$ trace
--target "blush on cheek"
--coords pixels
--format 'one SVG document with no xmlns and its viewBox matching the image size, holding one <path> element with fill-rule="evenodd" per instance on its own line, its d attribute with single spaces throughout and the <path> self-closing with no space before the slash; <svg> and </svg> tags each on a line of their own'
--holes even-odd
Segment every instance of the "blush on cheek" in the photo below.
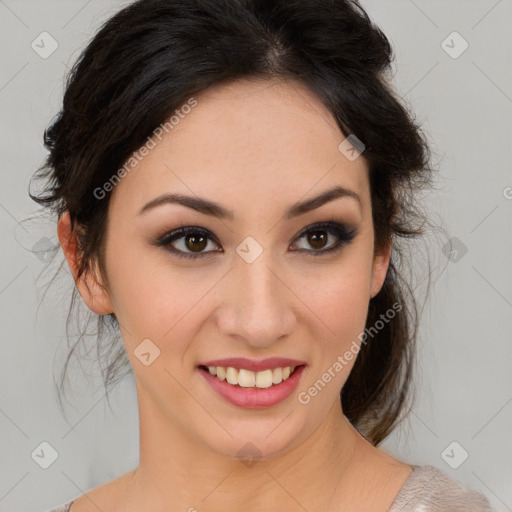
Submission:
<svg viewBox="0 0 512 512">
<path fill-rule="evenodd" d="M 332 287 L 326 293 L 325 289 L 321 294 L 318 294 L 318 301 L 314 304 L 309 303 L 312 310 L 319 313 L 317 314 L 329 328 L 329 332 L 338 340 L 350 340 L 362 331 L 364 328 L 368 311 L 369 301 L 368 294 L 363 293 L 364 287 L 351 285 L 348 287 L 346 282 L 345 285 L 339 283 L 338 287 Z"/>
</svg>

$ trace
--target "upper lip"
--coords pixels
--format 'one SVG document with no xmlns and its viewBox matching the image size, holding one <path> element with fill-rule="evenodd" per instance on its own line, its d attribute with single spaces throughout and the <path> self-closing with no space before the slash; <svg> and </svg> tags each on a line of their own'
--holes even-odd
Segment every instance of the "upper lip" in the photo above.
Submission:
<svg viewBox="0 0 512 512">
<path fill-rule="evenodd" d="M 202 363 L 198 366 L 212 366 L 231 367 L 240 369 L 241 368 L 253 371 L 259 371 L 263 370 L 289 366 L 294 367 L 307 364 L 303 361 L 294 359 L 277 357 L 268 358 L 263 360 L 253 360 L 242 357 L 235 358 L 230 358 L 213 360 Z"/>
</svg>

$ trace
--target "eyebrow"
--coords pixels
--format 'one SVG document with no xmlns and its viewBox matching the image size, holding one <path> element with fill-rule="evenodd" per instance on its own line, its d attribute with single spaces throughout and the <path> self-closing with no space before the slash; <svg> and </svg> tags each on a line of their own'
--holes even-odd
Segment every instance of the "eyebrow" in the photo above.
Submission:
<svg viewBox="0 0 512 512">
<path fill-rule="evenodd" d="M 233 212 L 218 204 L 204 198 L 189 196 L 177 193 L 166 193 L 150 201 L 141 208 L 138 215 L 141 215 L 149 210 L 165 204 L 179 204 L 197 211 L 203 214 L 212 216 L 221 219 L 233 220 L 234 216 Z M 358 203 L 361 210 L 362 208 L 362 202 L 360 196 L 354 191 L 341 186 L 336 186 L 312 198 L 295 203 L 285 211 L 284 219 L 288 220 L 316 209 L 327 203 L 337 199 L 346 197 L 355 199 Z"/>
</svg>

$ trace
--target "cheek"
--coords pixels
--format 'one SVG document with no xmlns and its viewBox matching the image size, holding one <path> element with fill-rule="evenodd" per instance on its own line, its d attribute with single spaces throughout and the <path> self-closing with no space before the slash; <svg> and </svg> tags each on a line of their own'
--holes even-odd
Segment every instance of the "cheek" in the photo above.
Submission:
<svg viewBox="0 0 512 512">
<path fill-rule="evenodd" d="M 139 265 L 137 269 L 123 275 L 119 269 L 114 305 L 116 309 L 119 320 L 124 322 L 126 329 L 130 334 L 161 339 L 175 327 L 199 299 L 194 297 L 199 294 L 199 290 L 193 291 L 178 279 L 173 279 L 169 270 L 160 272 L 151 269 L 146 273 Z"/>
<path fill-rule="evenodd" d="M 309 317 L 318 325 L 318 329 L 310 333 L 311 339 L 315 341 L 311 351 L 311 369 L 301 393 L 298 397 L 300 403 L 320 409 L 330 407 L 334 401 L 339 400 L 339 393 L 345 384 L 356 361 L 361 341 L 361 335 L 364 331 L 369 305 L 369 275 L 361 269 L 356 272 L 342 272 L 329 280 L 317 294 L 310 294 L 308 305 L 317 315 Z M 314 320 L 318 316 L 321 320 Z"/>
<path fill-rule="evenodd" d="M 168 262 L 163 258 L 151 258 L 147 253 L 138 255 L 134 250 L 128 255 L 112 263 L 109 273 L 113 296 L 112 301 L 121 329 L 125 345 L 130 358 L 137 364 L 133 359 L 134 352 L 143 340 L 150 339 L 160 350 L 159 356 L 155 361 L 155 366 L 163 365 L 167 368 L 179 368 L 186 353 L 188 341 L 194 336 L 207 314 L 203 308 L 208 302 L 206 296 L 219 277 L 203 272 L 195 272 Z"/>
<path fill-rule="evenodd" d="M 316 406 L 327 405 L 336 398 L 348 378 L 357 358 L 361 337 L 365 327 L 369 304 L 369 291 L 371 275 L 365 258 L 346 259 L 338 271 L 330 267 L 327 275 L 316 281 L 316 287 L 311 281 L 303 290 L 309 290 L 306 302 L 315 315 L 310 316 L 319 328 L 309 334 L 315 341 L 316 348 L 311 351 L 312 363 L 312 372 L 306 383 L 306 398 L 316 396 Z M 329 389 L 325 392 L 319 393 L 324 387 Z"/>
<path fill-rule="evenodd" d="M 176 320 L 183 301 L 178 298 L 179 283 L 172 274 L 171 267 L 162 268 L 161 264 L 155 265 L 155 259 L 136 243 L 131 246 L 128 238 L 121 240 L 121 236 L 116 233 L 109 241 L 107 248 L 107 268 L 112 292 L 111 300 L 123 334 L 124 338 L 128 337 L 131 343 L 140 342 L 139 337 L 145 338 L 160 337 L 162 330 L 168 330 Z M 124 247 L 123 253 L 116 252 L 116 247 Z"/>
<path fill-rule="evenodd" d="M 325 275 L 316 278 L 315 282 L 308 280 L 303 282 L 303 291 L 306 298 L 305 302 L 329 328 L 328 332 L 338 341 L 344 340 L 350 335 L 357 335 L 364 327 L 368 310 L 370 296 L 369 292 L 371 279 L 371 274 L 365 262 L 362 258 L 358 261 L 351 262 L 347 260 L 339 266 L 339 270 L 334 266 L 327 269 Z"/>
</svg>

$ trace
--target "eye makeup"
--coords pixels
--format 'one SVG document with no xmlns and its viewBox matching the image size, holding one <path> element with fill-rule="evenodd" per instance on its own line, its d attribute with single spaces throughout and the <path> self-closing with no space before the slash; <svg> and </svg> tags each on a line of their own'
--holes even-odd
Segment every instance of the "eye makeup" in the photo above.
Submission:
<svg viewBox="0 0 512 512">
<path fill-rule="evenodd" d="M 195 225 L 185 226 L 169 231 L 150 243 L 158 247 L 162 247 L 173 255 L 179 258 L 198 259 L 212 256 L 216 252 L 224 253 L 224 250 L 219 248 L 211 250 L 204 251 L 210 242 L 220 247 L 220 243 L 217 237 L 209 230 Z M 349 227 L 344 224 L 332 221 L 315 223 L 307 227 L 296 236 L 292 245 L 295 241 L 306 237 L 306 243 L 310 243 L 309 237 L 325 233 L 335 238 L 335 243 L 330 245 L 327 249 L 314 250 L 302 249 L 292 249 L 293 252 L 303 253 L 307 256 L 311 256 L 316 257 L 332 253 L 339 250 L 352 242 L 357 235 L 357 229 Z M 195 251 L 191 250 L 186 242 L 192 242 L 200 251 Z M 174 243 L 183 240 L 182 248 L 177 248 Z M 329 239 L 329 237 L 320 237 L 322 238 Z"/>
</svg>

